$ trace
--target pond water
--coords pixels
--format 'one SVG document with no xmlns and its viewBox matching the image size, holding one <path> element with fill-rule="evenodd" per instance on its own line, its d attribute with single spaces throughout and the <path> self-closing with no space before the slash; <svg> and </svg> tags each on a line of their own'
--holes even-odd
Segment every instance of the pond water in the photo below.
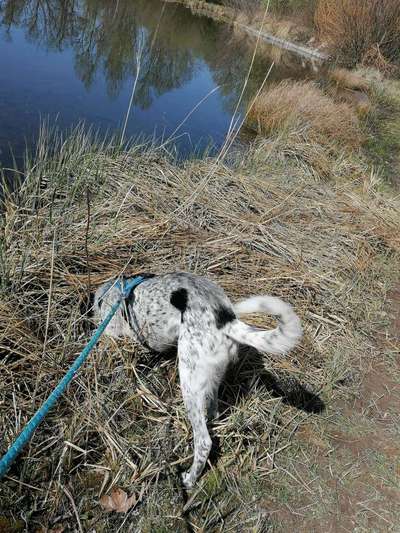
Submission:
<svg viewBox="0 0 400 533">
<path fill-rule="evenodd" d="M 165 139 L 173 136 L 179 154 L 184 157 L 196 150 L 201 151 L 211 144 L 216 148 L 221 145 L 228 129 L 251 61 L 253 50 L 246 39 L 239 39 L 229 26 L 196 16 L 180 5 L 153 0 L 26 0 L 0 0 L 0 163 L 5 167 L 11 164 L 11 152 L 19 162 L 26 146 L 31 147 L 37 138 L 40 122 L 47 119 L 64 131 L 82 121 L 103 133 L 121 131 L 126 118 L 132 92 L 133 101 L 126 125 L 126 138 L 140 134 Z M 256 57 L 240 111 L 262 82 L 272 62 L 265 52 Z M 304 77 L 305 69 L 291 57 L 287 60 L 280 58 L 273 68 L 267 83 L 289 77 Z"/>
</svg>

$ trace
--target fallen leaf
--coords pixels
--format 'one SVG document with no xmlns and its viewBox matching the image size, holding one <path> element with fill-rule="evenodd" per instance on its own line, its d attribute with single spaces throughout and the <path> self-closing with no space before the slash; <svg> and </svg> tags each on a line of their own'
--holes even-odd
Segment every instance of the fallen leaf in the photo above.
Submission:
<svg viewBox="0 0 400 533">
<path fill-rule="evenodd" d="M 112 500 L 111 496 L 105 495 L 100 498 L 100 504 L 102 508 L 106 511 L 113 511 L 114 509 L 113 501 Z"/>
<path fill-rule="evenodd" d="M 128 498 L 127 493 L 123 490 L 119 488 L 114 488 L 110 495 L 105 495 L 100 498 L 100 504 L 103 509 L 108 512 L 114 511 L 120 513 L 125 513 L 130 510 L 132 506 L 136 503 L 136 496 L 134 495 Z"/>
</svg>

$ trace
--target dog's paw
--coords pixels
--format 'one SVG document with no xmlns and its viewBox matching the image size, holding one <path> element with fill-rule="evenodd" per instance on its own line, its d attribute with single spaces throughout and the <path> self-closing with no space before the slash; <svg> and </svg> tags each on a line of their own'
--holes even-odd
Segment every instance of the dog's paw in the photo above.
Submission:
<svg viewBox="0 0 400 533">
<path fill-rule="evenodd" d="M 185 488 L 188 489 L 192 489 L 195 483 L 195 480 L 191 477 L 190 472 L 186 472 L 181 475 L 182 482 Z"/>
</svg>

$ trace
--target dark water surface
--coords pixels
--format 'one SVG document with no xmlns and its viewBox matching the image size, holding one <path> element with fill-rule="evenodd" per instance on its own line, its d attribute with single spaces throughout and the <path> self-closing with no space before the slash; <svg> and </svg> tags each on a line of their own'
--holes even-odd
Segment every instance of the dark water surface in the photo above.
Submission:
<svg viewBox="0 0 400 533">
<path fill-rule="evenodd" d="M 4 167 L 11 164 L 11 149 L 19 162 L 27 144 L 31 147 L 38 135 L 39 123 L 45 119 L 65 130 L 82 121 L 103 133 L 120 131 L 124 123 L 136 76 L 137 83 L 126 131 L 127 137 L 139 134 L 168 138 L 194 108 L 198 106 L 176 132 L 178 152 L 184 157 L 196 149 L 202 150 L 211 142 L 216 147 L 220 146 L 227 132 L 252 57 L 252 47 L 235 38 L 230 27 L 194 15 L 181 6 L 153 0 L 0 0 L 0 162 Z M 244 102 L 254 93 L 271 65 L 271 60 L 264 54 L 255 60 Z M 289 64 L 282 61 L 273 68 L 269 81 L 302 75 L 300 65 L 293 66 L 292 57 Z M 217 90 L 207 97 L 218 86 Z"/>
</svg>

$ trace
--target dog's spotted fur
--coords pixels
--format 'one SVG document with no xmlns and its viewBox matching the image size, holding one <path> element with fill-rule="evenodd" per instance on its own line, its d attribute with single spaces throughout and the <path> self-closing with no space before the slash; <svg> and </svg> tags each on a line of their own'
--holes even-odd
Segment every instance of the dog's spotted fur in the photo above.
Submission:
<svg viewBox="0 0 400 533">
<path fill-rule="evenodd" d="M 300 322 L 290 305 L 277 298 L 266 296 L 256 296 L 232 305 L 221 287 L 205 278 L 186 273 L 174 273 L 149 277 L 135 289 L 113 317 L 105 332 L 113 337 L 128 336 L 153 350 L 161 352 L 177 345 L 178 351 L 180 382 L 185 406 L 193 429 L 194 443 L 194 459 L 190 470 L 183 475 L 184 486 L 191 488 L 204 469 L 211 447 L 211 440 L 207 429 L 206 414 L 210 420 L 217 416 L 218 389 L 229 363 L 237 358 L 239 344 L 251 345 L 261 351 L 277 354 L 284 354 L 294 347 L 302 333 Z M 120 289 L 109 282 L 99 288 L 95 296 L 95 308 L 98 321 L 103 320 L 120 295 Z M 279 316 L 279 325 L 275 330 L 264 331 L 245 324 L 238 319 L 238 315 L 254 312 L 264 312 Z"/>
</svg>

